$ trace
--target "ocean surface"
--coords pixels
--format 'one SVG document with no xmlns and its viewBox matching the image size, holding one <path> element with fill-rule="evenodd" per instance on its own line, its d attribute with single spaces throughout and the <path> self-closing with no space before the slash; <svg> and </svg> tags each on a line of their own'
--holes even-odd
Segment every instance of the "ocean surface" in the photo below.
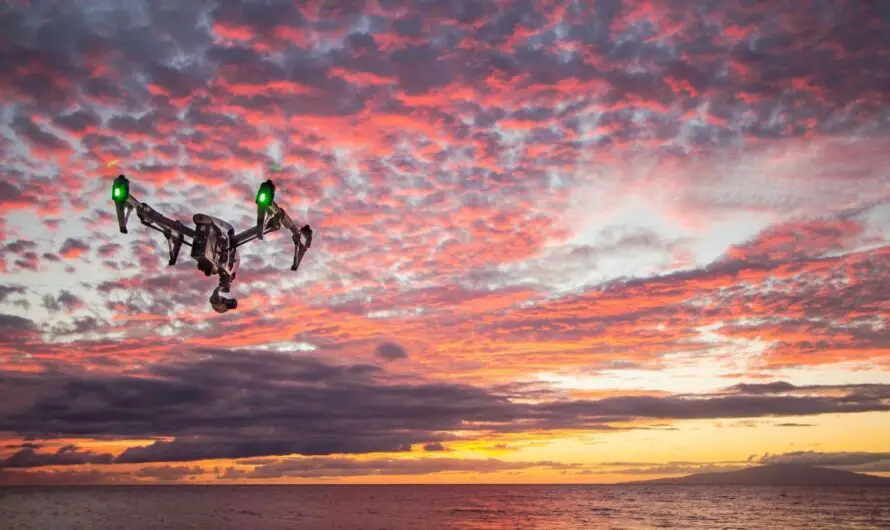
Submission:
<svg viewBox="0 0 890 530">
<path fill-rule="evenodd" d="M 460 486 L 202 486 L 14 487 L 0 488 L 0 528 L 5 530 L 34 529 L 46 530 L 237 529 L 482 529 L 647 529 L 651 528 L 712 529 L 890 529 L 890 487 L 812 488 L 745 486 L 636 486 L 612 485 L 506 486 L 464 485 Z"/>
</svg>

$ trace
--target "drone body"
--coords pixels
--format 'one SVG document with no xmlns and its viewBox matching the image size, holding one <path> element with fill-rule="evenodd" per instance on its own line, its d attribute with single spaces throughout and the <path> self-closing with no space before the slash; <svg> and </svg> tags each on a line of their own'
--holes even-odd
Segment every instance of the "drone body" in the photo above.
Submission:
<svg viewBox="0 0 890 530">
<path fill-rule="evenodd" d="M 222 313 L 237 307 L 237 300 L 220 297 L 219 292 L 228 293 L 237 275 L 240 261 L 237 251 L 239 247 L 255 239 L 262 240 L 265 234 L 278 230 L 283 226 L 290 231 L 295 248 L 291 270 L 297 270 L 305 253 L 311 245 L 312 231 L 308 224 L 298 228 L 285 211 L 274 202 L 275 187 L 270 179 L 262 183 L 256 197 L 257 209 L 257 221 L 256 225 L 237 234 L 230 224 L 218 218 L 201 213 L 193 215 L 195 229 L 168 218 L 132 197 L 129 192 L 129 181 L 124 175 L 120 175 L 113 181 L 112 196 L 115 205 L 120 232 L 126 234 L 129 214 L 135 209 L 140 220 L 143 224 L 164 234 L 167 240 L 170 257 L 168 265 L 175 266 L 182 243 L 191 247 L 191 256 L 197 263 L 197 268 L 207 276 L 219 275 L 219 284 L 210 297 L 210 302 L 215 312 Z"/>
</svg>

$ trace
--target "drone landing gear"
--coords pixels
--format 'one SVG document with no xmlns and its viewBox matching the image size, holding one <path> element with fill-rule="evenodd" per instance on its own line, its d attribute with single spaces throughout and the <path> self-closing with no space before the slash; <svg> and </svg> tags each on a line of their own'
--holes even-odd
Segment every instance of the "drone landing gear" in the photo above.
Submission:
<svg viewBox="0 0 890 530">
<path fill-rule="evenodd" d="M 168 244 L 169 257 L 168 266 L 173 266 L 176 264 L 181 246 L 184 241 L 184 237 L 182 232 L 178 232 L 174 236 L 171 230 L 167 229 L 163 231 L 163 232 Z"/>
</svg>

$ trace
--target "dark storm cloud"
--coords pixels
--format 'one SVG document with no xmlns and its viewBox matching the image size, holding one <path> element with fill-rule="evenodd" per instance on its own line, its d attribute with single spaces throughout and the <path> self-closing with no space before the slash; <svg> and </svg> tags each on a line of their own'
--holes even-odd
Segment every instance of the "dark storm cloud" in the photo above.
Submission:
<svg viewBox="0 0 890 530">
<path fill-rule="evenodd" d="M 388 361 L 403 359 L 408 358 L 408 355 L 404 348 L 397 344 L 393 343 L 383 343 L 376 350 L 377 356 Z"/>
<path fill-rule="evenodd" d="M 0 468 L 11 468 L 15 467 L 22 468 L 46 466 L 93 464 L 110 464 L 113 460 L 113 455 L 106 453 L 95 453 L 91 451 L 82 451 L 76 446 L 70 445 L 60 448 L 56 453 L 41 453 L 33 448 L 28 447 L 24 448 L 0 462 Z"/>
<path fill-rule="evenodd" d="M 650 418 L 675 419 L 779 416 L 890 410 L 886 397 L 818 397 L 735 395 L 697 398 L 640 396 L 613 397 L 598 400 L 548 401 L 535 405 L 515 403 L 492 391 L 458 384 L 382 384 L 373 380 L 380 368 L 369 365 L 331 365 L 315 359 L 274 353 L 203 351 L 169 364 L 154 364 L 142 375 L 49 372 L 41 375 L 7 373 L 0 382 L 0 394 L 20 396 L 0 420 L 0 429 L 36 439 L 59 436 L 173 437 L 174 441 L 158 441 L 146 446 L 128 448 L 114 460 L 132 463 L 248 457 L 297 453 L 305 455 L 405 451 L 413 444 L 437 444 L 453 438 L 446 431 L 515 432 L 555 429 L 612 429 L 611 423 Z"/>
<path fill-rule="evenodd" d="M 17 332 L 21 332 L 27 330 L 36 329 L 36 324 L 31 320 L 20 316 L 5 314 L 0 314 L 0 331 L 2 331 L 4 335 L 9 336 Z"/>
<path fill-rule="evenodd" d="M 124 377 L 67 379 L 58 390 L 46 393 L 33 404 L 33 409 L 15 417 L 44 434 L 78 431 L 82 435 L 115 431 L 124 436 L 143 432 L 170 433 L 178 439 L 171 443 L 159 442 L 146 447 L 128 449 L 117 460 L 121 462 L 167 461 L 293 453 L 319 454 L 405 450 L 411 444 L 441 437 L 431 431 L 453 427 L 462 416 L 473 417 L 497 399 L 477 389 L 445 385 L 383 387 L 373 384 L 368 376 L 378 369 L 364 365 L 338 367 L 311 360 L 271 354 L 216 353 L 208 360 L 155 367 L 153 380 Z M 250 433 L 263 426 L 275 428 L 277 435 L 254 436 Z M 17 385 L 34 385 L 39 381 L 22 376 Z"/>
</svg>

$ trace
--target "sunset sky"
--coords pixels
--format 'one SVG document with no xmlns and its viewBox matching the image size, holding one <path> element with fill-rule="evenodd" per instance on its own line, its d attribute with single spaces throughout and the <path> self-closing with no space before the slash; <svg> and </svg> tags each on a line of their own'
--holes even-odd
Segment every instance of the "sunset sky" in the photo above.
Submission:
<svg viewBox="0 0 890 530">
<path fill-rule="evenodd" d="M 228 1 L 6 1 L 0 4 L 0 483 L 249 483 L 616 482 L 782 462 L 802 462 L 890 476 L 890 32 L 890 4 L 881 0 L 728 0 Z M 276 201 L 299 223 L 311 224 L 316 237 L 298 272 L 290 271 L 293 244 L 280 232 L 242 248 L 236 311 L 217 315 L 207 301 L 217 279 L 204 277 L 184 248 L 177 266 L 167 267 L 167 242 L 132 215 L 129 234 L 118 233 L 110 181 L 125 173 L 135 198 L 188 225 L 197 211 L 224 218 L 241 230 L 254 223 L 256 187 L 268 177 L 277 185 Z"/>
</svg>

